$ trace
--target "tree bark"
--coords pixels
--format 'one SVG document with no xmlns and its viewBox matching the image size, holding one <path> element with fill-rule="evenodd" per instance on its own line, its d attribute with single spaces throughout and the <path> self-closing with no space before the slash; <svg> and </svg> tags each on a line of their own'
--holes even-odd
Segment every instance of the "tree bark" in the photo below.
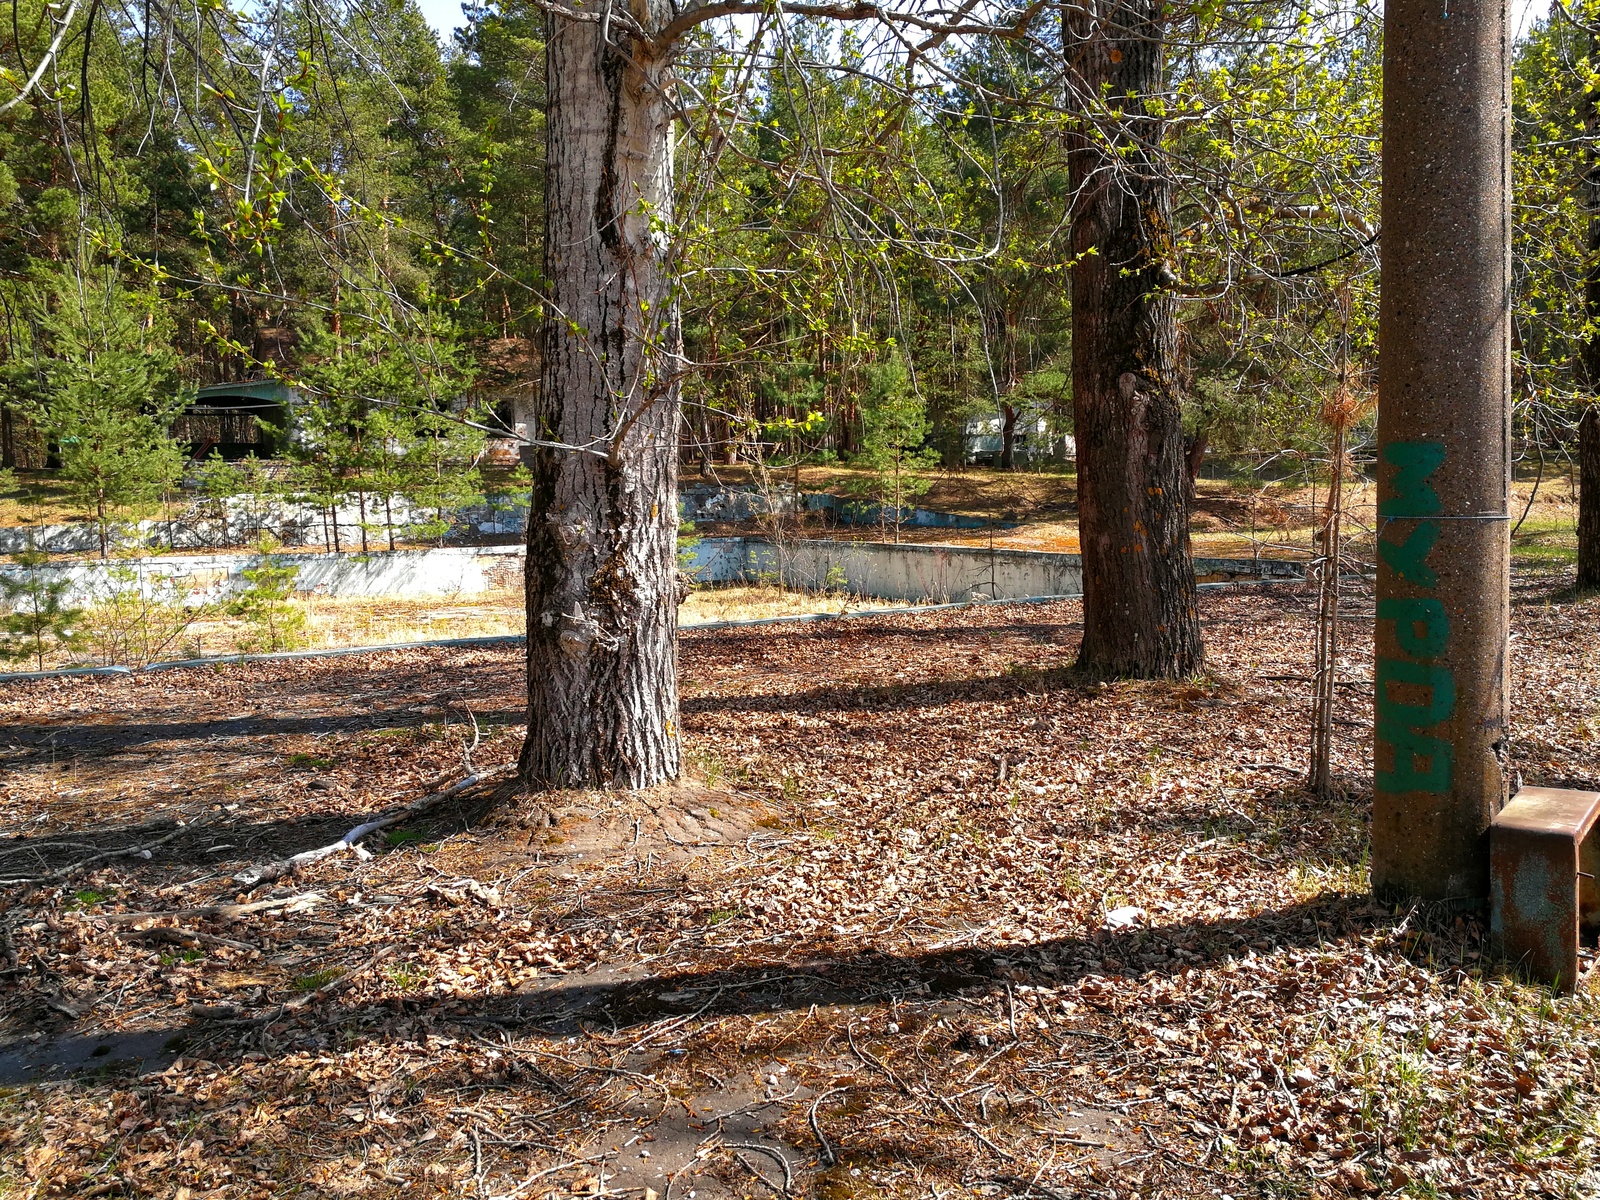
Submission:
<svg viewBox="0 0 1600 1200">
<path fill-rule="evenodd" d="M 1208 433 L 1200 430 L 1193 439 L 1185 440 L 1186 500 L 1192 511 L 1196 498 L 1196 488 L 1199 472 L 1203 464 L 1209 441 Z"/>
<path fill-rule="evenodd" d="M 677 452 L 681 342 L 669 262 L 672 187 L 668 64 L 614 22 L 582 23 L 553 18 L 548 22 L 547 199 L 545 254 L 550 301 L 545 314 L 542 383 L 530 436 L 568 447 L 536 449 L 528 530 L 527 591 L 528 730 L 518 767 L 532 787 L 644 787 L 677 777 L 681 758 L 677 722 L 676 604 Z M 671 17 L 665 0 L 649 0 L 630 10 L 657 28 Z M 578 11 L 602 11 L 596 0 L 579 0 Z"/>
<path fill-rule="evenodd" d="M 1577 573 L 1577 586 L 1581 589 L 1600 588 L 1600 405 L 1591 403 L 1581 418 L 1579 436 L 1579 499 Z"/>
<path fill-rule="evenodd" d="M 1582 343 L 1582 366 L 1591 401 L 1579 420 L 1579 511 L 1577 533 L 1577 588 L 1600 588 L 1600 406 L 1600 336 L 1590 336 Z M 1600 134 L 1600 88 L 1586 87 L 1584 113 L 1587 146 L 1583 192 L 1587 214 L 1587 239 L 1588 261 L 1585 277 L 1584 300 L 1588 329 L 1595 330 L 1600 319 L 1600 152 L 1594 139 Z M 1588 37 L 1590 63 L 1600 61 L 1600 38 L 1592 29 Z"/>
<path fill-rule="evenodd" d="M 1203 667 L 1203 655 L 1189 538 L 1185 450 L 1176 386 L 1177 317 L 1171 291 L 1171 182 L 1159 152 L 1164 124 L 1146 102 L 1163 85 L 1163 0 L 1102 0 L 1063 10 L 1070 101 L 1082 114 L 1069 138 L 1068 159 L 1074 199 L 1071 216 L 1074 407 L 1085 628 L 1078 665 L 1096 673 L 1151 678 L 1188 676 Z"/>
<path fill-rule="evenodd" d="M 1014 406 L 1002 402 L 1001 407 L 1002 416 L 1000 468 L 1006 472 L 1015 468 L 1015 435 L 1018 412 Z"/>
</svg>

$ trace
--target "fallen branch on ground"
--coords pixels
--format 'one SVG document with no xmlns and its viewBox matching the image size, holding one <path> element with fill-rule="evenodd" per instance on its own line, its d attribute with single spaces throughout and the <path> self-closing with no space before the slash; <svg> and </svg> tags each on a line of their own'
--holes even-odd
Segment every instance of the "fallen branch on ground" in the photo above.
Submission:
<svg viewBox="0 0 1600 1200">
<path fill-rule="evenodd" d="M 219 918 L 231 920 L 256 913 L 281 908 L 291 912 L 306 911 L 326 901 L 323 894 L 314 890 L 288 896 L 241 904 L 218 904 L 167 911 L 153 911 L 93 914 L 96 918 L 112 924 L 124 924 L 163 918 Z"/>
<path fill-rule="evenodd" d="M 418 800 L 354 827 L 336 842 L 261 866 L 249 868 L 233 877 L 234 882 L 248 890 L 294 873 L 304 867 L 356 846 L 363 839 L 383 829 L 415 817 L 478 784 L 508 771 L 515 765 L 506 763 L 469 776 L 440 791 L 429 794 Z"/>
<path fill-rule="evenodd" d="M 58 882 L 83 869 L 109 859 L 129 857 L 147 859 L 151 858 L 153 850 L 192 832 L 215 822 L 215 818 L 207 819 L 203 818 L 181 826 L 166 836 L 140 846 L 128 847 L 100 852 L 38 876 L 18 877 L 0 879 L 0 886 L 49 883 Z"/>
<path fill-rule="evenodd" d="M 744 1150 L 757 1151 L 774 1159 L 780 1164 L 783 1172 L 783 1181 L 782 1194 L 791 1193 L 793 1186 L 792 1169 L 786 1157 L 779 1151 L 764 1144 L 753 1143 L 724 1143 L 730 1151 Z M 766 1186 L 778 1190 L 762 1173 L 745 1163 L 746 1167 Z M 733 1156 L 743 1162 L 742 1157 L 736 1154 Z"/>
<path fill-rule="evenodd" d="M 119 935 L 124 938 L 135 938 L 181 945 L 188 943 L 229 948 L 258 954 L 261 948 L 235 940 L 174 926 L 152 926 L 148 928 L 127 931 Z"/>
</svg>

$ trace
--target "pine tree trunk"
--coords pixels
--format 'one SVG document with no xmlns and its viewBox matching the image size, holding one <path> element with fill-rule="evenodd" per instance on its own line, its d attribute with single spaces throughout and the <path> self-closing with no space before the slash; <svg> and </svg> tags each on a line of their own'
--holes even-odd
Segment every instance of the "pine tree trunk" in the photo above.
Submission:
<svg viewBox="0 0 1600 1200">
<path fill-rule="evenodd" d="M 681 345 L 668 254 L 671 213 L 670 76 L 667 65 L 612 23 L 608 33 L 628 55 L 603 51 L 604 25 L 550 19 L 548 41 L 546 271 L 551 300 L 546 316 L 542 377 L 532 436 L 584 449 L 536 449 L 528 535 L 527 579 L 529 719 L 519 770 L 533 787 L 645 787 L 678 776 L 680 757 L 677 717 L 676 608 L 677 450 Z M 649 0 L 631 10 L 660 22 L 668 12 L 665 0 Z M 593 0 L 576 8 L 598 11 Z"/>
<path fill-rule="evenodd" d="M 1158 154 L 1163 122 L 1149 111 L 1145 99 L 1161 88 L 1164 32 L 1161 0 L 1107 0 L 1064 10 L 1070 101 L 1083 113 L 1067 147 L 1075 203 L 1071 214 L 1073 381 L 1085 629 L 1078 665 L 1095 673 L 1141 677 L 1182 677 L 1202 668 L 1203 656 L 1189 539 L 1184 442 L 1176 386 L 1177 315 L 1171 293 L 1171 181 Z"/>
<path fill-rule="evenodd" d="M 1577 585 L 1580 589 L 1600 588 L 1600 405 L 1592 403 L 1586 410 L 1580 423 L 1579 448 L 1579 493 Z"/>
<path fill-rule="evenodd" d="M 1018 410 L 1010 404 L 1001 404 L 1002 419 L 1000 468 L 1008 472 L 1015 467 L 1015 435 Z"/>
</svg>

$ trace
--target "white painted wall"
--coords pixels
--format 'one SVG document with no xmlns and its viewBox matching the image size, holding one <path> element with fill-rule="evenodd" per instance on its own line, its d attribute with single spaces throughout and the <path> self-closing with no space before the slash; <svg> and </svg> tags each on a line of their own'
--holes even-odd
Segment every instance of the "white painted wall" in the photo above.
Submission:
<svg viewBox="0 0 1600 1200">
<path fill-rule="evenodd" d="M 787 585 L 808 590 L 833 590 L 888 600 L 941 603 L 980 597 L 1001 600 L 1082 593 L 1081 563 L 1078 555 L 971 547 L 812 540 L 791 542 L 782 549 L 757 538 L 706 538 L 697 544 L 686 568 L 696 580 L 713 583 L 753 583 L 781 572 Z M 288 552 L 270 557 L 299 567 L 295 588 L 301 593 L 342 597 L 467 596 L 522 586 L 524 547 L 515 545 L 373 552 L 369 555 Z M 196 604 L 218 599 L 249 586 L 241 572 L 263 561 L 253 554 L 154 555 L 137 559 L 54 561 L 38 569 L 45 580 L 67 579 L 66 604 L 80 607 L 106 599 L 118 586 L 112 570 L 126 569 L 145 596 Z M 1300 564 L 1261 560 L 1196 559 L 1201 578 L 1300 577 Z M 20 581 L 25 573 L 14 564 L 0 564 L 0 575 Z"/>
<path fill-rule="evenodd" d="M 307 594 L 353 597 L 410 597 L 470 595 L 521 585 L 523 548 L 519 546 L 452 547 L 367 554 L 286 553 L 270 556 L 275 561 L 299 567 L 295 590 Z M 248 588 L 242 572 L 263 562 L 263 555 L 206 555 L 167 555 L 118 560 L 56 561 L 39 568 L 42 580 L 67 580 L 69 587 L 63 600 L 72 607 L 89 605 L 106 599 L 120 587 L 137 585 L 145 597 L 199 605 Z M 0 575 L 20 582 L 26 574 L 20 567 L 0 564 Z M 128 584 L 120 583 L 113 572 L 120 569 L 134 573 Z"/>
</svg>

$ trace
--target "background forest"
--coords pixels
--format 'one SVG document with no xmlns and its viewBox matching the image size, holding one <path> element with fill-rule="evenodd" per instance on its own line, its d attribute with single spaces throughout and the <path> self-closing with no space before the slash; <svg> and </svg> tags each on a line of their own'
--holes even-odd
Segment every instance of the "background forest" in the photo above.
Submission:
<svg viewBox="0 0 1600 1200">
<path fill-rule="evenodd" d="M 100 519 L 168 490 L 184 470 L 171 425 L 200 385 L 276 376 L 300 388 L 311 404 L 295 454 L 305 494 L 408 494 L 424 509 L 475 496 L 482 435 L 506 430 L 538 376 L 543 214 L 544 12 L 514 0 L 473 9 L 446 47 L 405 0 L 162 9 L 15 1 L 0 24 L 0 444 L 4 467 L 56 465 Z M 1025 38 L 952 40 L 919 59 L 830 25 L 776 15 L 702 27 L 682 57 L 677 131 L 678 267 L 686 348 L 684 458 L 705 468 L 759 445 L 770 462 L 961 463 L 969 420 L 989 418 L 1010 467 L 1014 432 L 1071 433 L 1067 133 L 1056 16 L 1042 8 Z M 1375 338 L 1381 19 L 1375 6 L 1278 0 L 1229 8 L 1203 2 L 1175 11 L 1166 57 L 1167 155 L 1176 180 L 1171 285 L 1181 300 L 1180 379 L 1188 434 L 1210 452 L 1324 454 L 1326 397 L 1371 389 Z M 1588 35 L 1558 10 L 1526 36 L 1516 57 L 1516 424 L 1527 460 L 1565 455 L 1587 390 L 1582 371 Z"/>
</svg>

